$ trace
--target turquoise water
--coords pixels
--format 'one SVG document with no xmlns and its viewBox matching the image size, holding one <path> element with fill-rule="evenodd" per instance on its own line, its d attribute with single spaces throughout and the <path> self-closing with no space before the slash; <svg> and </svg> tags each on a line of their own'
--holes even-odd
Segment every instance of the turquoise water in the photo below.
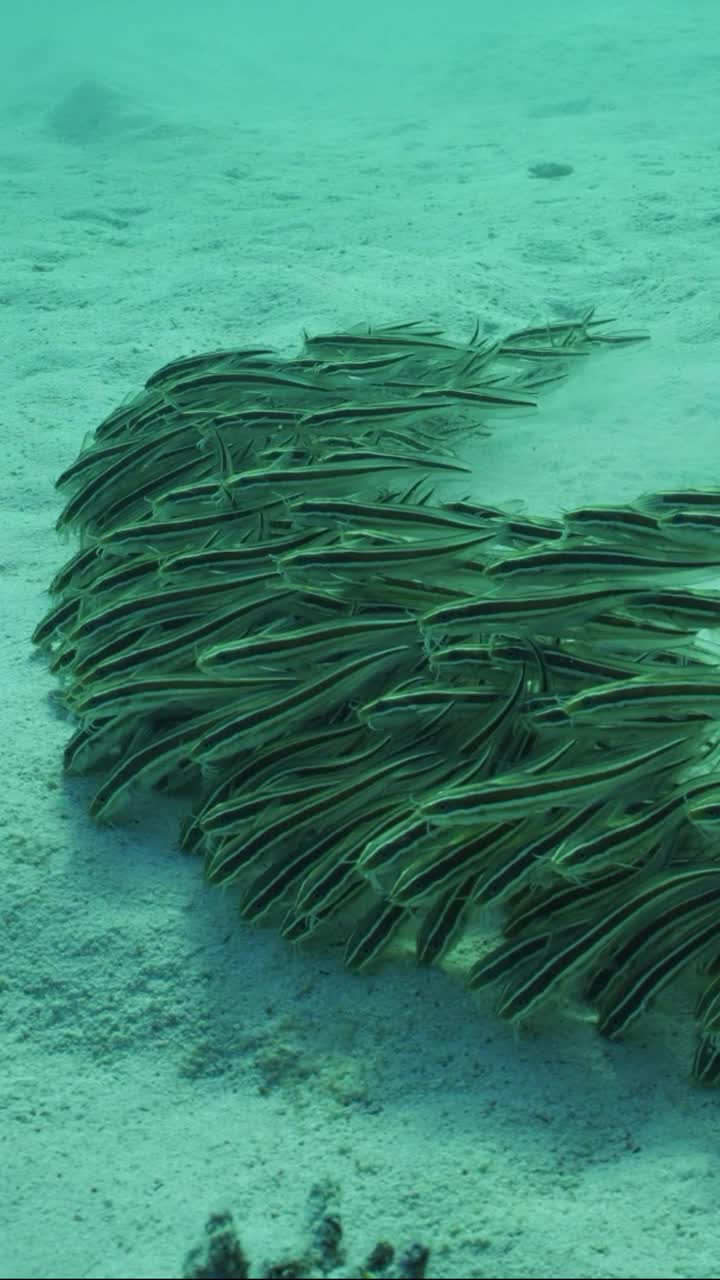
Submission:
<svg viewBox="0 0 720 1280">
<path fill-rule="evenodd" d="M 236 895 L 206 885 L 199 862 L 177 851 L 183 799 L 139 794 L 105 826 L 87 816 L 97 779 L 61 774 L 70 724 L 51 697 L 57 685 L 28 639 L 49 605 L 47 585 L 78 545 L 58 540 L 53 526 L 68 495 L 52 488 L 100 422 L 165 362 L 206 350 L 268 345 L 289 360 L 309 335 L 418 320 L 466 342 L 476 320 L 485 341 L 529 326 L 563 322 L 595 309 L 619 330 L 646 330 L 650 342 L 580 358 L 566 380 L 544 388 L 536 411 L 489 415 L 487 437 L 470 428 L 453 443 L 468 474 L 437 492 L 551 520 L 585 504 L 627 504 L 654 490 L 717 486 L 718 341 L 718 13 L 714 3 L 498 5 L 208 5 L 38 5 L 5 17 L 0 86 L 3 353 L 2 622 L 7 779 L 0 846 L 5 867 L 3 1141 L 0 1273 L 5 1276 L 177 1276 L 211 1212 L 230 1210 L 256 1276 L 281 1258 L 300 1258 L 298 1275 L 357 1276 L 380 1239 L 396 1246 L 384 1275 L 399 1275 L 414 1242 L 430 1248 L 427 1276 L 716 1276 L 716 1094 L 690 1085 L 693 985 L 674 985 L 621 1042 L 600 1039 L 584 1012 L 566 998 L 516 1030 L 463 984 L 490 919 L 480 918 L 443 968 L 419 968 L 401 951 L 357 975 L 342 966 L 342 935 L 302 949 L 239 919 Z M 326 1219 L 342 1221 L 340 1248 Z"/>
</svg>

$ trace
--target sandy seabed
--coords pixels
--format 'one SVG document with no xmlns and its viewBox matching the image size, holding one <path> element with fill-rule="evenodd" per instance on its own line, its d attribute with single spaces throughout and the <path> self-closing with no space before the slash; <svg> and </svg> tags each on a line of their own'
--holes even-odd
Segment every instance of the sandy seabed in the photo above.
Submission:
<svg viewBox="0 0 720 1280">
<path fill-rule="evenodd" d="M 346 1261 L 333 1275 L 356 1275 L 377 1239 L 430 1245 L 430 1277 L 720 1277 L 720 1095 L 690 1086 L 688 1001 L 677 991 L 622 1044 L 601 1043 L 588 1023 L 563 1015 L 515 1032 L 463 987 L 458 965 L 427 973 L 400 959 L 361 977 L 344 971 L 337 946 L 293 950 L 271 931 L 240 924 L 233 898 L 203 884 L 199 863 L 178 853 L 173 806 L 145 799 L 122 825 L 98 828 L 85 814 L 92 781 L 61 778 L 61 752 L 70 731 L 48 701 L 53 682 L 28 642 L 53 572 L 69 554 L 52 529 L 61 501 L 51 485 L 97 423 L 163 361 L 197 350 L 260 343 L 295 351 L 302 331 L 428 317 L 461 337 L 477 315 L 500 330 L 581 313 L 589 306 L 653 337 L 649 344 L 597 354 L 523 418 L 501 417 L 490 438 L 464 444 L 478 501 L 521 502 L 538 516 L 590 501 L 624 501 L 658 487 L 720 483 L 720 189 L 718 179 L 717 13 L 712 6 L 655 5 L 652 33 L 642 6 L 603 6 L 604 22 L 544 16 L 512 39 L 498 26 L 479 49 L 461 42 L 380 64 L 348 52 L 330 74 L 321 57 L 245 58 L 233 81 L 222 41 L 205 49 L 206 92 L 192 66 L 181 83 L 169 63 L 152 83 L 141 51 L 130 64 L 113 50 L 77 52 L 44 71 L 41 57 L 0 104 L 0 322 L 3 357 L 0 588 L 5 778 L 0 833 L 3 872 L 0 1275 L 10 1277 L 175 1277 L 211 1211 L 231 1208 L 254 1269 L 303 1248 L 312 1189 L 322 1186 L 343 1220 Z M 99 117 L 87 136 L 72 121 L 72 93 L 94 84 Z M 564 178 L 534 178 L 529 167 L 550 161 L 573 167 Z"/>
</svg>

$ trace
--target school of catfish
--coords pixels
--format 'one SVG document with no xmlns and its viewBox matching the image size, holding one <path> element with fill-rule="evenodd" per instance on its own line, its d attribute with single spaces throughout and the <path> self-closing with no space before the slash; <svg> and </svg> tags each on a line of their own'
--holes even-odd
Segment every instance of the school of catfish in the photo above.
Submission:
<svg viewBox="0 0 720 1280">
<path fill-rule="evenodd" d="M 536 394 L 601 348 L 635 340 L 587 314 L 580 319 L 521 330 L 503 337 L 453 341 L 428 323 L 363 327 L 306 338 L 299 356 L 288 359 L 264 348 L 212 352 L 171 362 L 150 377 L 142 393 L 110 414 L 57 484 L 68 495 L 57 528 L 79 534 L 79 548 L 51 582 L 52 606 L 33 633 L 60 682 L 58 700 L 77 723 L 65 752 L 65 769 L 99 775 L 90 811 L 100 821 L 131 813 L 145 790 L 155 787 L 188 799 L 181 845 L 202 855 L 208 881 L 237 888 L 242 917 L 274 923 L 288 940 L 341 937 L 348 966 L 361 970 L 385 952 L 414 950 L 418 963 L 438 963 L 478 920 L 486 922 L 469 975 L 471 988 L 493 987 L 501 1016 L 520 1021 L 544 1005 L 592 1011 L 601 1034 L 619 1037 L 676 976 L 698 973 L 693 1077 L 706 1084 L 720 1083 L 720 676 L 713 638 L 720 624 L 720 487 L 643 494 L 634 503 L 569 509 L 559 519 L 542 519 L 484 504 L 455 447 L 501 417 L 533 409 Z"/>
</svg>

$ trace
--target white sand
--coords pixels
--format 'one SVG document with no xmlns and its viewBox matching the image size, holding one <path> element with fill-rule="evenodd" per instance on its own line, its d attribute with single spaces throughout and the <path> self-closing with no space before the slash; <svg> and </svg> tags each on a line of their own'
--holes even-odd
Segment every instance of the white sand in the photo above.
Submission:
<svg viewBox="0 0 720 1280">
<path fill-rule="evenodd" d="M 599 354 L 528 418 L 499 420 L 492 439 L 471 445 L 479 500 L 523 500 L 538 515 L 584 500 L 625 499 L 662 485 L 719 483 L 720 336 L 719 13 L 716 2 L 431 6 L 427 4 L 224 6 L 70 5 L 11 31 L 0 91 L 0 269 L 3 755 L 5 766 L 0 842 L 3 875 L 0 1274 L 10 1277 L 175 1277 L 212 1209 L 231 1208 L 255 1269 L 302 1246 L 312 1184 L 335 1182 L 351 1276 L 378 1239 L 431 1245 L 431 1277 L 720 1277 L 720 1097 L 688 1083 L 690 1020 L 665 1009 L 617 1046 L 598 1041 L 588 1023 L 552 1019 L 515 1037 L 454 975 L 395 961 L 362 978 L 343 971 L 337 947 L 293 951 L 270 931 L 241 926 L 231 897 L 203 885 L 199 863 L 176 853 L 175 819 L 154 799 L 116 829 L 94 827 L 85 814 L 92 782 L 61 779 L 61 750 L 70 730 L 47 701 L 53 683 L 27 638 L 46 607 L 45 586 L 72 548 L 59 546 L 52 525 L 61 504 L 51 485 L 97 422 L 165 360 L 197 350 L 259 342 L 295 350 L 301 329 L 430 317 L 460 336 L 477 313 L 504 328 L 577 313 L 592 304 L 627 328 L 649 327 L 651 344 Z M 86 78 L 127 95 L 111 136 L 74 141 L 47 130 L 48 113 Z M 531 178 L 527 166 L 547 160 L 574 166 L 569 178 Z M 142 110 L 155 125 L 139 128 L 122 114 Z"/>
</svg>

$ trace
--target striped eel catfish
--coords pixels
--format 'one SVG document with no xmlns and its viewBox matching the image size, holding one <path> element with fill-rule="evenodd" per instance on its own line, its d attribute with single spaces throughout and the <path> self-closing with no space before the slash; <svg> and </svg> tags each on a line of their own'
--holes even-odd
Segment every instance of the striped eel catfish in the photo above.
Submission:
<svg viewBox="0 0 720 1280">
<path fill-rule="evenodd" d="M 588 313 L 578 318 L 483 335 L 479 321 L 461 341 L 422 321 L 355 326 L 305 337 L 296 356 L 283 357 L 264 345 L 181 356 L 150 375 L 143 391 L 108 416 L 57 482 L 64 499 L 57 530 L 81 542 L 50 583 L 51 602 L 32 635 L 58 680 L 57 701 L 75 721 L 64 766 L 97 775 L 91 814 L 102 823 L 140 814 L 151 790 L 185 802 L 181 846 L 202 860 L 206 879 L 236 894 L 240 918 L 275 925 L 286 939 L 340 945 L 348 967 L 363 972 L 386 956 L 414 954 L 418 964 L 457 964 L 455 947 L 493 913 L 493 927 L 468 972 L 472 990 L 495 987 L 499 1014 L 517 1023 L 568 1003 L 596 1020 L 600 1034 L 621 1037 L 679 975 L 700 965 L 705 985 L 698 1004 L 694 1076 L 706 1085 L 720 1082 L 720 747 L 720 674 L 712 640 L 720 624 L 720 489 L 679 488 L 548 516 L 501 508 L 465 464 L 463 442 L 485 437 L 499 417 L 531 413 L 543 390 L 600 349 L 638 340 Z"/>
</svg>

